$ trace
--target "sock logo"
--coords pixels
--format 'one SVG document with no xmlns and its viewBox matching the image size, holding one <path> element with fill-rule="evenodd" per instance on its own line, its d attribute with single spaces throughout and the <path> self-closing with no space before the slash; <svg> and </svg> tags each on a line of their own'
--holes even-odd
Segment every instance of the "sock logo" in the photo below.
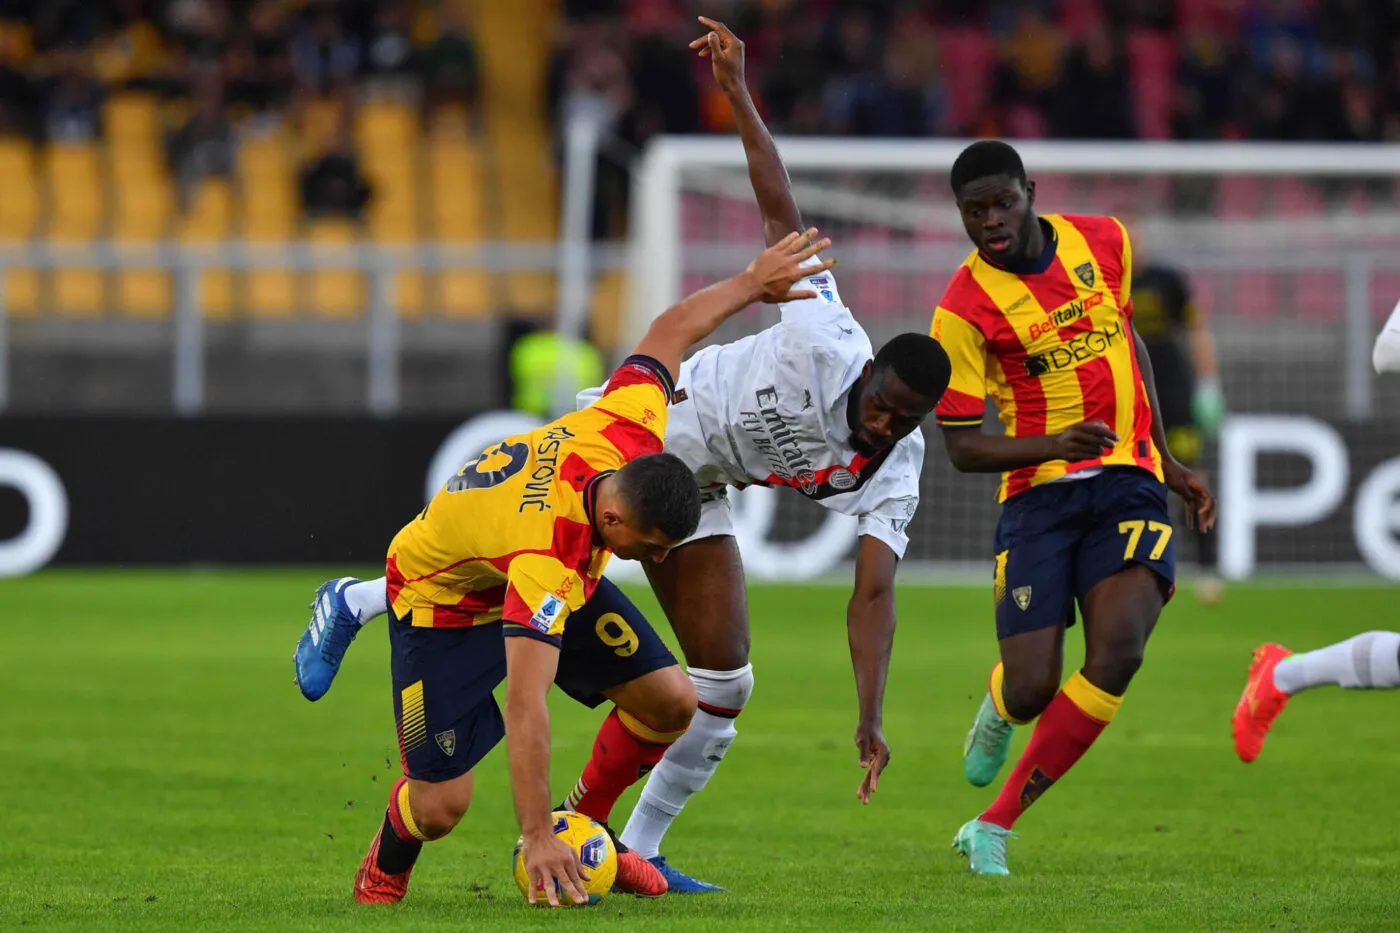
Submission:
<svg viewBox="0 0 1400 933">
<path fill-rule="evenodd" d="M 705 761 L 717 763 L 723 759 L 732 741 L 732 737 L 728 736 L 711 738 L 706 744 L 702 752 Z"/>
<path fill-rule="evenodd" d="M 450 729 L 437 733 L 435 736 L 437 743 L 446 755 L 451 756 L 455 754 L 456 742 L 455 729 Z"/>
<path fill-rule="evenodd" d="M 1033 771 L 1023 786 L 1020 797 L 1020 805 L 1022 810 L 1028 809 L 1041 795 L 1053 785 L 1054 780 L 1037 767 Z"/>
</svg>

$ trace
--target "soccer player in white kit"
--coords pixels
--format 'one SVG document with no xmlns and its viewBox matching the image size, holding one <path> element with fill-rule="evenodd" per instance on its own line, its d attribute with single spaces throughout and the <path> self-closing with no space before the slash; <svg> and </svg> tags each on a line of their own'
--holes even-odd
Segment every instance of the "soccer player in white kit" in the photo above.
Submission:
<svg viewBox="0 0 1400 933">
<path fill-rule="evenodd" d="M 1232 718 L 1232 728 L 1237 756 L 1246 763 L 1256 760 L 1270 729 L 1292 696 L 1317 686 L 1334 685 L 1349 689 L 1400 689 L 1400 631 L 1370 631 L 1322 648 L 1297 654 L 1276 643 L 1261 644 L 1254 652 L 1247 681 Z M 1378 375 L 1400 371 L 1400 306 L 1398 302 L 1373 346 L 1373 365 Z"/>
<path fill-rule="evenodd" d="M 737 734 L 735 722 L 749 700 L 754 685 L 744 576 L 726 489 L 755 485 L 792 487 L 826 507 L 858 518 L 854 591 L 847 607 L 848 635 L 860 711 L 854 737 L 864 775 L 857 796 L 867 803 L 891 754 L 882 732 L 883 695 L 895 628 L 894 576 L 918 502 L 924 443 L 919 427 L 935 408 L 948 383 L 951 364 L 939 344 L 925 333 L 900 334 L 874 354 L 869 339 L 842 301 L 832 272 L 819 272 L 796 285 L 817 291 L 817 298 L 783 304 L 780 324 L 732 343 L 704 348 L 682 364 L 665 436 L 665 449 L 690 465 L 703 489 L 702 517 L 696 535 L 671 551 L 665 562 L 646 566 L 651 585 L 679 640 L 699 702 L 688 732 L 671 746 L 652 772 L 620 840 L 661 869 L 673 894 L 724 890 L 684 875 L 658 854 L 662 837 L 690 797 L 705 787 Z M 783 163 L 744 83 L 743 45 L 723 24 L 700 18 L 711 31 L 691 45 L 712 60 L 715 77 L 732 104 L 769 245 L 802 226 Z M 335 629 L 360 625 L 383 611 L 382 581 L 340 581 L 324 584 L 304 643 L 329 644 Z M 586 771 L 569 802 L 590 793 Z M 580 394 L 580 406 L 595 402 L 600 389 Z"/>
</svg>

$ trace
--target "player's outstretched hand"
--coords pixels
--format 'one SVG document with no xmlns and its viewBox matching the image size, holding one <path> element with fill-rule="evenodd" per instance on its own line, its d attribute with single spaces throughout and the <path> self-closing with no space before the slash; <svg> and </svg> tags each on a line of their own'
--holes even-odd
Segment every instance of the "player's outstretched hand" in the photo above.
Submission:
<svg viewBox="0 0 1400 933">
<path fill-rule="evenodd" d="M 574 850 L 548 831 L 537 836 L 525 836 L 523 858 L 530 882 L 528 901 L 534 905 L 542 892 L 552 908 L 560 906 L 557 890 L 562 890 L 577 904 L 587 903 L 588 897 L 582 885 L 587 875 Z"/>
<path fill-rule="evenodd" d="M 1208 532 L 1213 528 L 1216 518 L 1216 500 L 1207 486 L 1193 471 L 1171 457 L 1163 457 L 1164 481 L 1169 488 L 1184 500 L 1186 507 L 1186 519 L 1188 528 L 1198 529 L 1202 532 Z"/>
<path fill-rule="evenodd" d="M 699 57 L 711 57 L 714 77 L 721 89 L 727 92 L 745 88 L 744 63 L 744 43 L 726 26 L 720 22 L 701 15 L 699 22 L 710 30 L 707 34 L 691 42 L 689 47 L 698 51 Z"/>
<path fill-rule="evenodd" d="M 1070 463 L 1097 458 L 1113 448 L 1118 442 L 1118 436 L 1102 419 L 1073 425 L 1053 438 L 1056 459 L 1062 459 Z"/>
<path fill-rule="evenodd" d="M 818 297 L 816 291 L 809 289 L 795 290 L 791 287 L 801 278 L 817 275 L 835 266 L 835 260 L 825 261 L 818 265 L 802 266 L 803 262 L 830 247 L 830 238 L 815 240 L 818 228 L 812 227 L 804 233 L 793 232 L 758 256 L 745 271 L 752 278 L 754 287 L 758 291 L 760 300 L 766 303 L 782 303 Z"/>
<path fill-rule="evenodd" d="M 877 726 L 861 722 L 856 729 L 854 740 L 859 752 L 859 762 L 865 773 L 857 794 L 858 798 L 864 805 L 868 805 L 871 797 L 877 790 L 878 778 L 891 759 L 891 751 L 883 736 L 881 729 Z"/>
</svg>

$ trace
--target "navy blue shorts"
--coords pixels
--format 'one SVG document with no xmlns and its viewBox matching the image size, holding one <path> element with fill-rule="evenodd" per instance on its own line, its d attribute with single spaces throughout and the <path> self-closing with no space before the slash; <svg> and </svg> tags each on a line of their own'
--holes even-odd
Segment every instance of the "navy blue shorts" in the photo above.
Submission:
<svg viewBox="0 0 1400 933">
<path fill-rule="evenodd" d="M 1134 563 L 1148 566 L 1161 579 L 1165 596 L 1170 599 L 1175 579 L 1175 544 L 1168 511 L 1166 487 L 1151 474 L 1136 467 L 1110 468 L 1088 479 L 1063 481 L 1035 487 L 1016 495 L 1005 504 L 995 533 L 996 561 L 994 575 L 997 638 L 1054 626 L 1075 624 L 1075 599 L 1082 600 L 1095 585 Z"/>
<path fill-rule="evenodd" d="M 394 707 L 404 773 L 413 778 L 433 782 L 447 781 L 471 770 L 505 735 L 504 720 L 492 692 L 506 677 L 505 636 L 499 623 L 458 629 L 415 627 L 395 617 L 389 624 Z M 592 709 L 605 701 L 602 692 L 678 662 L 643 615 L 615 585 L 604 578 L 584 607 L 566 620 L 555 684 L 572 698 Z"/>
</svg>

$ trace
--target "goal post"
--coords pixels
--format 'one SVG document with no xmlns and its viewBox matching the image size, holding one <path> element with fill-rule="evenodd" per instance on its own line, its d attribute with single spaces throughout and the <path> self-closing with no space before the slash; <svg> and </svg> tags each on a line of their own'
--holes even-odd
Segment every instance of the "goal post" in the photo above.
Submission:
<svg viewBox="0 0 1400 933">
<path fill-rule="evenodd" d="M 1400 430 L 1376 413 L 1395 410 L 1400 388 L 1370 371 L 1370 347 L 1381 321 L 1400 297 L 1400 145 L 1022 141 L 1015 144 L 1037 189 L 1036 208 L 1043 213 L 1113 214 L 1130 226 L 1139 265 L 1160 260 L 1184 269 L 1216 340 L 1228 409 L 1234 415 L 1305 417 L 1319 421 L 1343 440 L 1350 474 L 1343 497 L 1325 514 L 1291 526 L 1266 516 L 1251 533 L 1248 572 L 1305 568 L 1308 572 L 1378 568 L 1351 515 L 1357 483 L 1400 451 Z M 942 289 L 970 250 L 947 183 L 948 169 L 970 141 L 782 138 L 778 141 L 803 218 L 833 238 L 842 294 L 877 346 L 897 332 L 926 330 Z M 736 137 L 661 137 L 652 142 L 635 168 L 632 191 L 628 302 L 622 341 L 632 345 L 656 315 L 690 290 L 743 267 L 762 245 L 742 145 Z M 947 464 L 937 430 L 929 426 L 923 502 L 912 527 L 909 561 L 927 569 L 985 569 L 995 519 L 994 478 L 956 475 Z M 821 509 L 785 495 L 780 506 L 757 509 L 766 523 L 749 531 L 788 545 L 823 533 Z M 1307 454 L 1257 449 L 1249 473 L 1263 496 L 1308 482 Z M 772 308 L 756 308 L 738 314 L 714 339 L 731 340 L 777 321 Z M 1192 546 L 1184 541 L 1179 561 L 1189 574 Z"/>
</svg>

